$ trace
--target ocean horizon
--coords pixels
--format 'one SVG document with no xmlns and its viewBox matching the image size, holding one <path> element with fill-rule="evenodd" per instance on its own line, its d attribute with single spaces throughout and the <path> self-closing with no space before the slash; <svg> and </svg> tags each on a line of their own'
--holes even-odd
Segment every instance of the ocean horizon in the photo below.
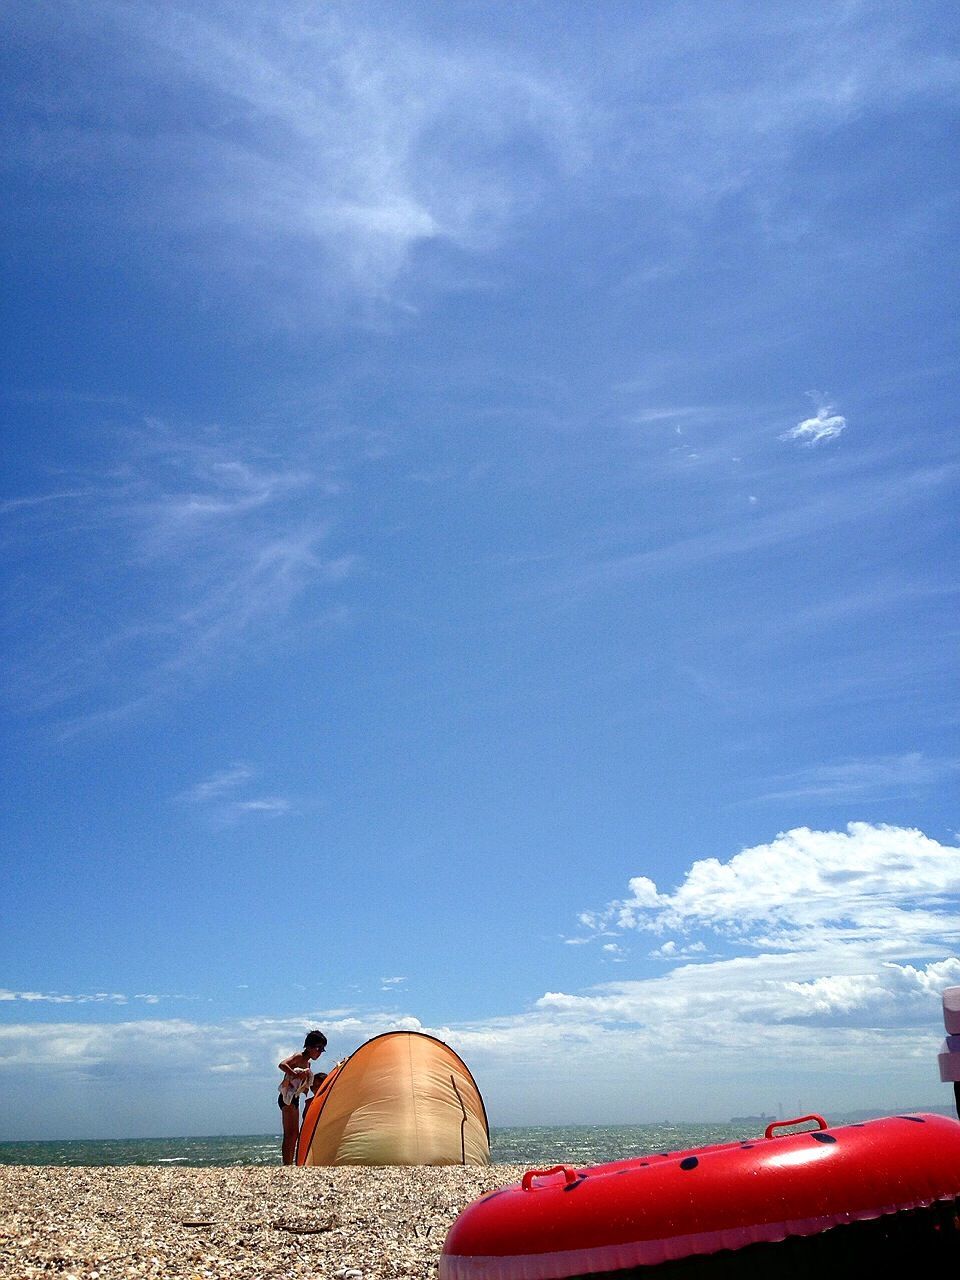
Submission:
<svg viewBox="0 0 960 1280">
<path fill-rule="evenodd" d="M 581 1167 L 657 1152 L 684 1150 L 696 1147 L 759 1137 L 770 1122 L 784 1123 L 791 1118 L 762 1114 L 715 1122 L 671 1122 L 613 1125 L 549 1125 L 490 1127 L 492 1164 L 548 1165 L 562 1162 Z M 266 1134 L 141 1138 L 20 1140 L 0 1142 L 0 1165 L 227 1167 L 281 1164 L 280 1134 Z M 929 1105 L 896 1110 L 870 1109 L 823 1116 L 833 1128 L 885 1115 L 920 1111 L 955 1116 L 954 1107 Z"/>
</svg>

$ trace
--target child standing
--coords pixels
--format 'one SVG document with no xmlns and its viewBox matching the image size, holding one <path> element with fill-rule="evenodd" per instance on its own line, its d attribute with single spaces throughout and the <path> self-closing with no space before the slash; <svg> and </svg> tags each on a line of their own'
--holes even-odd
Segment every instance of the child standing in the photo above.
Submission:
<svg viewBox="0 0 960 1280">
<path fill-rule="evenodd" d="M 282 1160 L 285 1166 L 294 1163 L 300 1124 L 300 1098 L 310 1088 L 312 1077 L 310 1063 L 318 1059 L 325 1049 L 327 1041 L 325 1035 L 318 1030 L 312 1030 L 305 1037 L 303 1049 L 290 1055 L 277 1065 L 284 1074 L 279 1087 L 278 1100 L 283 1122 Z"/>
</svg>

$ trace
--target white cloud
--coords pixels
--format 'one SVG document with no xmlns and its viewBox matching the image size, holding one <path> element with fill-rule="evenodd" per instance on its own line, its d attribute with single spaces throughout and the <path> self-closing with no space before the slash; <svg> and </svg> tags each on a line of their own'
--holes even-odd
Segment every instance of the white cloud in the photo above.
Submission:
<svg viewBox="0 0 960 1280">
<path fill-rule="evenodd" d="M 687 944 L 680 944 L 676 939 L 669 939 L 660 946 L 652 950 L 648 953 L 651 958 L 675 961 L 683 957 L 696 957 L 704 954 L 707 949 L 703 942 L 695 942 Z"/>
<path fill-rule="evenodd" d="M 638 425 L 657 424 L 665 421 L 672 422 L 679 418 L 708 417 L 714 410 L 703 406 L 679 406 L 675 408 L 663 408 L 642 410 L 630 415 L 625 415 L 624 421 Z M 681 428 L 678 424 L 675 428 L 675 434 L 681 434 Z M 629 389 L 627 386 L 620 389 Z"/>
<path fill-rule="evenodd" d="M 163 997 L 154 994 L 138 993 L 132 997 L 124 994 L 107 992 L 77 993 L 44 992 L 34 991 L 17 991 L 0 988 L 0 1002 L 10 1002 L 17 1001 L 30 1004 L 88 1004 L 93 1003 L 123 1005 L 132 1000 L 152 1004 L 158 1003 Z"/>
<path fill-rule="evenodd" d="M 287 815 L 291 810 L 291 804 L 286 798 L 274 796 L 242 801 L 238 801 L 233 807 L 233 812 L 240 814 L 247 813 L 261 813 L 273 816 Z"/>
<path fill-rule="evenodd" d="M 293 806 L 287 797 L 255 795 L 247 794 L 258 785 L 258 771 L 245 762 L 237 762 L 190 787 L 176 797 L 178 801 L 199 808 L 217 823 L 228 825 L 249 815 L 276 817 L 284 816 L 293 812 Z"/>
<path fill-rule="evenodd" d="M 834 412 L 834 407 L 827 403 L 820 403 L 815 416 L 801 421 L 797 425 L 781 435 L 781 440 L 796 440 L 808 446 L 814 446 L 825 440 L 837 438 L 846 429 L 847 421 L 845 417 Z"/>
<path fill-rule="evenodd" d="M 254 778 L 254 770 L 247 764 L 240 762 L 216 773 L 189 788 L 177 798 L 181 801 L 198 804 L 204 804 L 221 798 L 225 792 L 229 792 Z"/>
<path fill-rule="evenodd" d="M 52 491 L 48 493 L 27 496 L 0 501 L 0 515 L 6 515 L 34 507 L 55 504 L 77 500 L 88 500 L 95 494 L 91 489 L 78 490 Z"/>
<path fill-rule="evenodd" d="M 745 1097 L 771 1108 L 781 1097 L 815 1093 L 822 1107 L 929 1105 L 938 1092 L 935 1056 L 943 1031 L 939 997 L 945 987 L 960 984 L 957 913 L 960 896 L 960 850 L 911 829 L 855 823 L 842 832 L 796 829 L 721 861 L 714 858 L 694 862 L 676 888 L 661 891 L 648 876 L 633 877 L 627 897 L 579 917 L 603 947 L 612 933 L 667 936 L 649 956 L 666 967 L 662 976 L 605 983 L 584 992 L 552 991 L 539 998 L 529 1016 L 506 1031 L 524 1036 L 536 1026 L 548 1046 L 558 1028 L 578 1042 L 578 1069 L 595 1075 L 596 1087 L 616 1094 L 609 1081 L 623 1063 L 642 1076 L 649 1097 L 661 1097 L 674 1115 L 686 1088 L 717 1098 L 715 1114 L 742 1111 Z M 710 1061 L 709 1080 L 703 1076 L 703 1060 Z"/>
<path fill-rule="evenodd" d="M 896 1027 L 916 1016 L 918 1009 L 928 1014 L 944 989 L 960 980 L 960 958 L 951 956 L 922 968 L 884 960 L 871 968 L 865 963 L 865 952 L 853 952 L 839 963 L 850 966 L 850 971 L 822 975 L 817 972 L 825 957 L 812 951 L 780 955 L 772 954 L 679 965 L 662 978 L 602 984 L 586 994 L 548 993 L 537 1002 L 537 1008 L 561 1014 L 591 1015 L 611 1023 L 654 1025 L 662 1032 L 666 1016 L 676 1018 L 681 1026 L 694 1023 L 731 1045 L 744 1035 L 747 1025 L 760 1022 L 771 1028 L 787 1023 L 808 1023 L 822 1026 L 839 1014 L 848 1026 L 875 1024 L 881 1011 L 883 1024 Z"/>
<path fill-rule="evenodd" d="M 851 822 L 845 832 L 797 829 L 778 835 L 774 841 L 743 850 L 725 863 L 713 857 L 695 862 L 675 890 L 663 892 L 646 876 L 631 878 L 628 897 L 609 904 L 602 912 L 585 913 L 594 928 L 638 929 L 655 934 L 706 932 L 709 937 L 733 943 L 749 951 L 778 950 L 801 953 L 819 950 L 874 948 L 877 955 L 930 956 L 955 944 L 956 928 L 950 900 L 960 900 L 960 848 L 945 846 L 913 829 Z"/>
</svg>

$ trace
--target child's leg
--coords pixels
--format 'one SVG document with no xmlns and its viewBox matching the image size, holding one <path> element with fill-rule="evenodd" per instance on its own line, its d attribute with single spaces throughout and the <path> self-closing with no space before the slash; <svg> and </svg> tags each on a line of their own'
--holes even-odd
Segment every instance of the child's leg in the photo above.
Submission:
<svg viewBox="0 0 960 1280">
<path fill-rule="evenodd" d="M 284 1165 L 290 1165 L 294 1163 L 299 1130 L 299 1103 L 295 1102 L 289 1105 L 284 1105 L 280 1107 L 283 1123 L 282 1161 Z"/>
</svg>

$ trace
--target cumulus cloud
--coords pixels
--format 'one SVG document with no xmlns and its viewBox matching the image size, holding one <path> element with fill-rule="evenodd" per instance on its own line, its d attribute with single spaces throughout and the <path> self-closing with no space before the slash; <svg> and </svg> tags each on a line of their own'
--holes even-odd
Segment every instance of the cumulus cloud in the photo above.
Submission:
<svg viewBox="0 0 960 1280">
<path fill-rule="evenodd" d="M 536 1001 L 531 1017 L 541 1017 L 541 1030 L 561 1026 L 583 1042 L 578 1058 L 602 1052 L 609 1062 L 629 1061 L 669 1095 L 658 1051 L 677 1079 L 696 1087 L 697 1056 L 708 1053 L 715 1080 L 752 1081 L 768 1098 L 783 1086 L 764 1060 L 780 1063 L 791 1089 L 816 1087 L 822 1097 L 853 1108 L 858 1071 L 861 1087 L 897 1106 L 936 1083 L 934 1054 L 942 1031 L 939 999 L 945 987 L 960 984 L 956 921 L 960 892 L 960 850 L 911 829 L 852 822 L 844 831 L 792 830 L 722 861 L 713 857 L 694 862 L 677 886 L 661 889 L 647 875 L 631 878 L 628 894 L 599 910 L 581 912 L 580 925 L 604 948 L 612 937 L 644 936 L 663 939 L 648 956 L 664 967 L 661 975 L 601 984 L 586 991 L 551 991 Z M 802 1043 L 802 1063 L 785 1056 L 791 1043 Z"/>
<path fill-rule="evenodd" d="M 960 897 L 960 848 L 944 845 L 913 829 L 851 822 L 844 833 L 800 828 L 778 835 L 773 841 L 744 850 L 725 863 L 714 857 L 695 862 L 674 891 L 662 891 L 645 875 L 630 879 L 628 895 L 598 912 L 583 912 L 582 921 L 594 929 L 637 929 L 656 934 L 704 931 L 714 939 L 732 941 L 751 950 L 804 951 L 837 943 L 875 946 L 879 953 L 906 946 L 913 956 L 952 944 L 955 934 L 954 905 Z"/>
<path fill-rule="evenodd" d="M 682 957 L 695 957 L 706 953 L 706 945 L 702 942 L 696 942 L 685 944 L 680 944 L 674 939 L 670 939 L 648 953 L 651 958 L 675 961 Z"/>
<path fill-rule="evenodd" d="M 783 955 L 769 954 L 678 965 L 660 978 L 601 984 L 585 993 L 549 992 L 536 1001 L 536 1009 L 580 1024 L 644 1028 L 673 1043 L 695 1025 L 698 1035 L 729 1049 L 770 1040 L 785 1025 L 803 1025 L 811 1053 L 828 1029 L 886 1034 L 892 1029 L 925 1023 L 935 1035 L 941 991 L 960 982 L 960 957 L 950 956 L 922 967 L 885 960 L 871 965 L 865 951 L 832 960 L 840 972 L 822 973 L 826 957 L 813 951 Z"/>
</svg>

